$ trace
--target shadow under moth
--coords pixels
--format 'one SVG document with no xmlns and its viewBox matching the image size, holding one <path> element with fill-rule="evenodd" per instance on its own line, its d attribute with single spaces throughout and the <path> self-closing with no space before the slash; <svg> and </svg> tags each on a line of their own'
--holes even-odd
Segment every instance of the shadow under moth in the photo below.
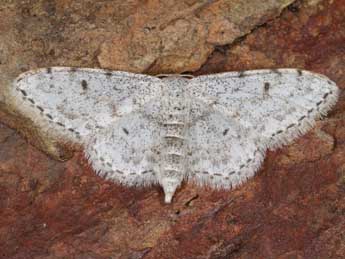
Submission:
<svg viewBox="0 0 345 259">
<path fill-rule="evenodd" d="M 166 203 L 170 203 L 175 192 L 184 179 L 201 185 L 229 189 L 245 182 L 259 169 L 267 149 L 273 150 L 303 134 L 313 126 L 316 120 L 326 114 L 336 102 L 338 97 L 338 87 L 324 75 L 296 69 L 256 70 L 224 73 L 194 77 L 183 75 L 165 75 L 158 77 L 125 72 L 96 69 L 61 67 L 54 67 L 29 71 L 22 74 L 15 80 L 11 92 L 17 109 L 40 126 L 62 140 L 82 145 L 86 155 L 96 173 L 104 178 L 129 186 L 145 186 L 159 183 L 164 189 Z"/>
</svg>

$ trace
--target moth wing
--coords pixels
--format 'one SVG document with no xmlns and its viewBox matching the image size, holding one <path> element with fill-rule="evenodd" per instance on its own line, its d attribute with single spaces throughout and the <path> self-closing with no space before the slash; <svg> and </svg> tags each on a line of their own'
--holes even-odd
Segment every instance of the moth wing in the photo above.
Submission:
<svg viewBox="0 0 345 259">
<path fill-rule="evenodd" d="M 46 129 L 58 135 L 63 136 L 75 142 L 86 142 L 86 138 L 97 131 L 108 126 L 121 117 L 142 107 L 145 103 L 161 94 L 161 80 L 154 77 L 143 75 L 117 71 L 112 72 L 100 69 L 88 69 L 61 67 L 52 67 L 54 68 L 41 69 L 27 72 L 21 75 L 15 80 L 12 92 L 17 107 L 22 113 L 41 125 Z"/>
<path fill-rule="evenodd" d="M 186 138 L 188 149 L 188 157 L 189 165 L 188 172 L 189 180 L 201 185 L 208 185 L 219 188 L 231 188 L 243 183 L 253 176 L 262 163 L 264 156 L 264 152 L 256 142 L 249 131 L 242 127 L 234 120 L 229 118 L 225 115 L 218 111 L 210 111 L 207 115 L 203 116 L 190 127 Z"/>
<path fill-rule="evenodd" d="M 161 133 L 160 128 L 156 121 L 150 119 L 140 112 L 133 112 L 121 118 L 114 122 L 105 129 L 98 132 L 91 139 L 90 143 L 86 149 L 86 155 L 97 173 L 104 178 L 118 182 L 128 186 L 135 186 L 148 185 L 157 182 L 156 176 L 157 168 L 160 162 L 158 158 L 159 146 L 159 142 L 161 138 Z"/>
<path fill-rule="evenodd" d="M 287 143 L 296 137 L 306 132 L 321 115 L 325 115 L 336 102 L 338 97 L 338 89 L 336 85 L 325 76 L 305 71 L 293 69 L 279 69 L 277 70 L 257 70 L 238 72 L 233 72 L 197 77 L 191 80 L 188 89 L 190 96 L 200 99 L 215 109 L 220 111 L 229 117 L 235 119 L 245 128 L 251 130 L 258 140 L 262 144 L 269 148 L 273 149 Z"/>
</svg>

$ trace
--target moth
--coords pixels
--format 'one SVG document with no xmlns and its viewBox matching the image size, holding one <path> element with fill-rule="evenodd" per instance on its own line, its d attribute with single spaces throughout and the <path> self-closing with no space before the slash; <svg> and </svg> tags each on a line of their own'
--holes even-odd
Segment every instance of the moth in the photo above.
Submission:
<svg viewBox="0 0 345 259">
<path fill-rule="evenodd" d="M 184 180 L 211 187 L 228 189 L 236 187 L 251 178 L 260 167 L 267 149 L 273 150 L 303 134 L 312 127 L 317 119 L 326 114 L 337 101 L 339 91 L 336 84 L 323 75 L 297 69 L 256 70 L 205 75 L 196 77 L 184 75 L 169 75 L 153 76 L 117 71 L 97 69 L 62 67 L 50 67 L 26 72 L 20 75 L 13 83 L 12 92 L 18 110 L 45 130 L 64 141 L 82 145 L 86 156 L 97 174 L 107 179 L 129 186 L 145 186 L 159 183 L 164 189 L 166 203 L 170 203 L 176 190 Z"/>
</svg>

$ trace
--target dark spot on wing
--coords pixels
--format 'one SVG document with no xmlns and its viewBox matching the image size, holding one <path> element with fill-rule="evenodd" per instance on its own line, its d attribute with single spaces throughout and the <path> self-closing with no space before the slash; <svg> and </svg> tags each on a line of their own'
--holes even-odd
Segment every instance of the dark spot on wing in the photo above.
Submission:
<svg viewBox="0 0 345 259">
<path fill-rule="evenodd" d="M 305 116 L 303 116 L 299 118 L 298 121 L 301 121 L 307 117 Z"/>
<path fill-rule="evenodd" d="M 297 70 L 298 76 L 302 76 L 303 74 L 302 70 L 299 69 Z"/>
<path fill-rule="evenodd" d="M 45 114 L 45 116 L 52 120 L 54 118 L 49 114 Z"/>
<path fill-rule="evenodd" d="M 264 91 L 267 92 L 268 92 L 268 91 L 270 87 L 270 83 L 269 82 L 265 82 L 264 85 Z"/>
<path fill-rule="evenodd" d="M 126 128 L 122 128 L 122 129 L 127 136 L 129 133 L 129 132 Z"/>
<path fill-rule="evenodd" d="M 25 91 L 21 89 L 20 88 L 21 93 L 25 96 L 27 96 L 27 95 L 26 91 Z"/>
<path fill-rule="evenodd" d="M 81 83 L 82 87 L 84 91 L 87 90 L 88 86 L 88 84 L 86 80 L 82 80 Z"/>
<path fill-rule="evenodd" d="M 33 99 L 29 98 L 28 97 L 28 101 L 29 101 L 33 104 L 35 104 L 35 101 Z"/>
<path fill-rule="evenodd" d="M 65 126 L 64 124 L 60 122 L 56 122 L 56 124 L 62 127 L 66 127 Z"/>
<path fill-rule="evenodd" d="M 291 128 L 295 126 L 295 124 L 290 124 L 287 128 L 287 129 Z"/>
<path fill-rule="evenodd" d="M 225 129 L 223 132 L 223 136 L 227 135 L 227 134 L 229 130 L 230 129 Z"/>
<path fill-rule="evenodd" d="M 37 110 L 38 109 L 42 112 L 45 110 L 40 106 L 37 105 L 36 108 L 37 106 Z"/>
<path fill-rule="evenodd" d="M 52 68 L 50 67 L 48 67 L 46 72 L 49 74 L 53 73 L 52 72 Z"/>
</svg>

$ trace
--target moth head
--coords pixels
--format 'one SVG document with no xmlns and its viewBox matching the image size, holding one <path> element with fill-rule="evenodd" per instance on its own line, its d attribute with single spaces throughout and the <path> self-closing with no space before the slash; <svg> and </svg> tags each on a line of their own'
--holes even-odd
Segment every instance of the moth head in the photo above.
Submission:
<svg viewBox="0 0 345 259">
<path fill-rule="evenodd" d="M 166 76 L 160 78 L 163 82 L 165 87 L 164 86 L 164 90 L 165 94 L 171 98 L 179 98 L 183 97 L 185 90 L 184 90 L 188 83 L 189 83 L 189 79 L 183 76 L 179 75 L 164 75 Z"/>
</svg>

